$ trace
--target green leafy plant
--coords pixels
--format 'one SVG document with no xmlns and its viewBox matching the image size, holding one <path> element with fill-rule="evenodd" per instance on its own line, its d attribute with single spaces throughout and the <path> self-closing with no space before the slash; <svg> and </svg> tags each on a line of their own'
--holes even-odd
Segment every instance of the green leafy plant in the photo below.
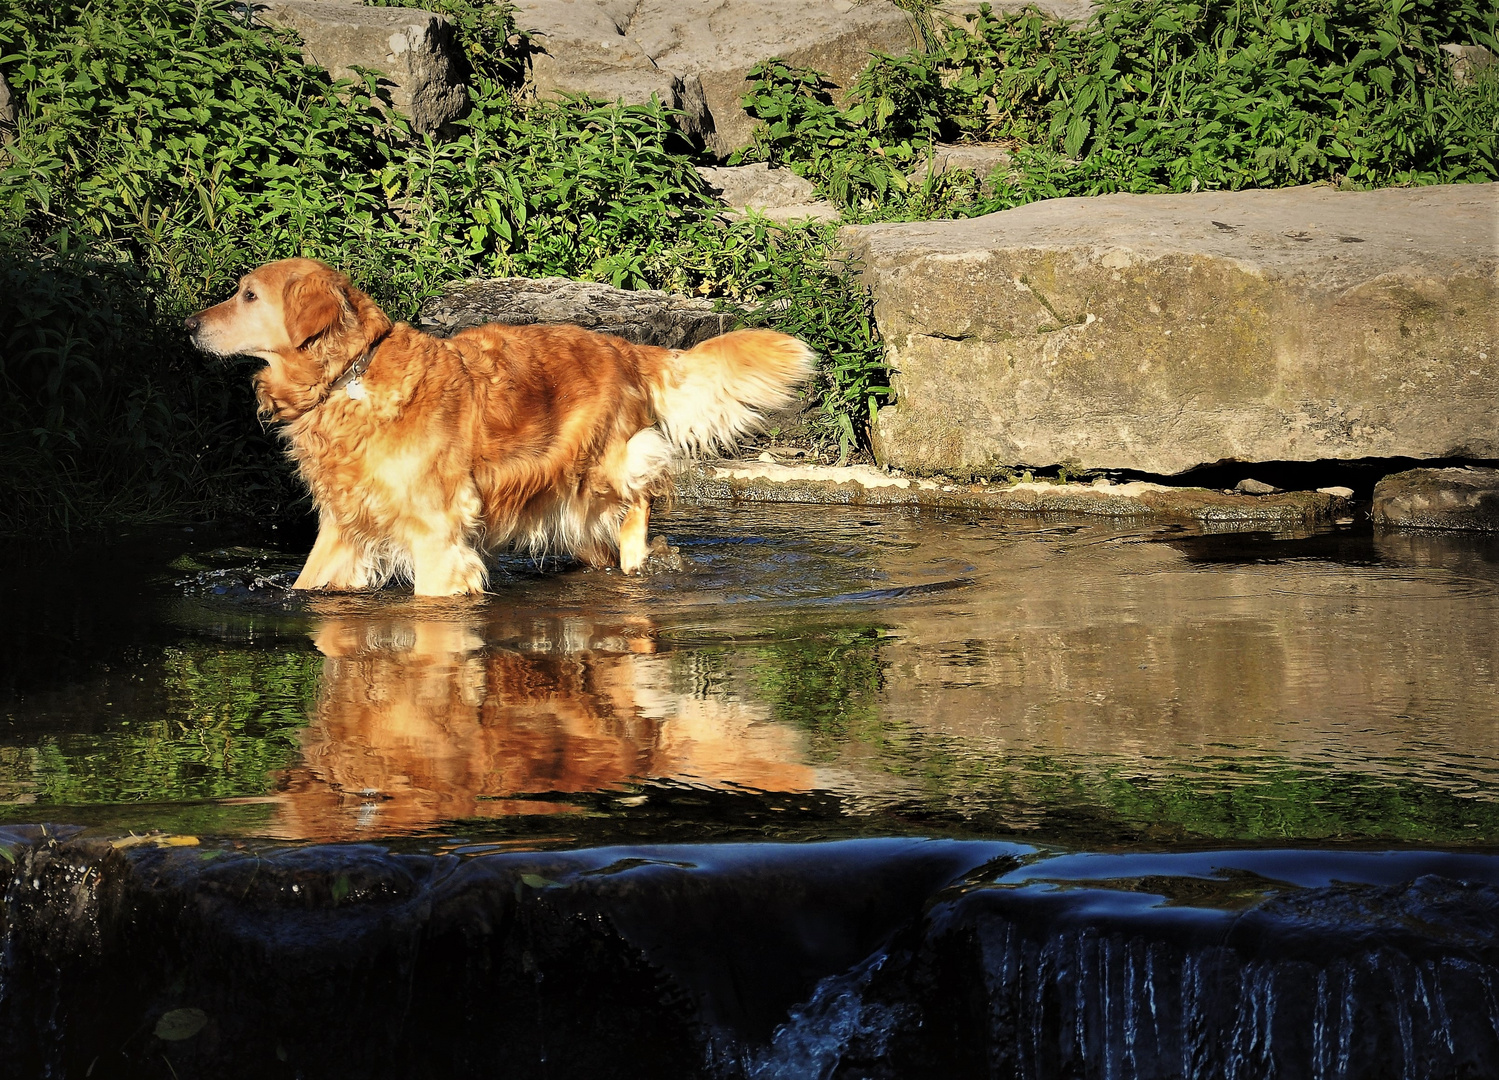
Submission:
<svg viewBox="0 0 1499 1080">
<path fill-rule="evenodd" d="M 1483 181 L 1499 178 L 1499 72 L 1463 83 L 1454 80 L 1438 46 L 1446 42 L 1472 42 L 1495 48 L 1496 9 L 1471 0 L 1261 0 L 1253 5 L 1224 0 L 1104 0 L 1086 25 L 1066 24 L 1031 10 L 998 15 L 986 4 L 971 23 L 937 30 L 934 48 L 902 58 L 876 56 L 840 106 L 825 79 L 774 60 L 756 67 L 744 105 L 767 125 L 747 157 L 784 165 L 806 175 L 854 221 L 981 214 L 1041 198 L 1114 192 L 1166 192 L 1330 182 L 1359 186 Z M 999 139 L 1013 147 L 1012 167 L 985 193 L 972 178 L 912 174 L 938 139 Z"/>
</svg>

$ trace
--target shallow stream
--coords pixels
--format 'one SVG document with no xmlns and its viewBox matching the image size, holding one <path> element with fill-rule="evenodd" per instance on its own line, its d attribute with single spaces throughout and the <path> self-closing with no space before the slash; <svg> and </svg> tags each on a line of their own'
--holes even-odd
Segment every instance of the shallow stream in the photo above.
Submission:
<svg viewBox="0 0 1499 1080">
<path fill-rule="evenodd" d="M 1096 964 L 1103 1026 L 1076 1058 L 991 1059 L 973 1075 L 1224 1075 L 1232 1040 L 1199 1070 L 1176 1042 L 1168 1068 L 1123 1067 L 1123 1027 L 1109 1035 L 1108 990 L 1139 1002 L 1157 977 L 1125 966 L 1135 910 L 1238 913 L 1288 893 L 1344 881 L 1389 888 L 1388 860 L 1414 860 L 1409 878 L 1475 882 L 1492 916 L 1499 830 L 1499 543 L 1467 537 L 1341 529 L 1298 535 L 1211 533 L 1175 526 L 854 508 L 681 506 L 656 523 L 682 555 L 683 569 L 642 578 L 501 558 L 484 601 L 418 601 L 397 591 L 350 597 L 290 593 L 296 554 L 201 533 L 165 532 L 65 550 L 16 543 L 4 552 L 0 703 L 0 826 L 47 822 L 86 826 L 83 838 L 162 830 L 235 852 L 271 853 L 310 843 L 365 841 L 406 858 L 603 851 L 657 865 L 665 846 L 859 840 L 840 858 L 878 860 L 877 837 L 973 842 L 924 887 L 1011 896 L 1020 866 L 1025 890 L 1071 896 L 1058 928 L 1099 910 L 1121 952 Z M 752 1008 L 754 1025 L 717 1021 L 710 995 L 696 1005 L 708 1074 L 876 1076 L 889 1048 L 869 1033 L 901 1029 L 901 1005 L 869 1005 L 882 976 L 927 964 L 918 941 L 939 932 L 927 900 L 925 929 L 837 958 Z M 1486 1046 L 1455 1046 L 1440 1060 L 1379 1052 L 1391 1075 L 1497 1075 Z M 1305 1075 L 1357 1075 L 1358 1041 L 1326 1018 L 1318 1046 L 1300 1051 Z M 1176 926 L 1173 985 L 1201 976 L 1200 921 Z M 1016 970 L 1045 959 L 989 942 L 990 990 Z M 1475 1014 L 1498 1041 L 1499 1001 L 1491 995 Z M 977 919 L 1031 926 L 1039 916 L 985 910 Z M 1342 874 L 1320 870 L 1334 857 L 1354 859 Z"/>
</svg>

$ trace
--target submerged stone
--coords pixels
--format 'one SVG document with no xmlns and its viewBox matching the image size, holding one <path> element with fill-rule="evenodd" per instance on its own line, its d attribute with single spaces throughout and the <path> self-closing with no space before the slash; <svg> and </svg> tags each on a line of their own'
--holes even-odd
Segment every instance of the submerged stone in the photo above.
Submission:
<svg viewBox="0 0 1499 1080">
<path fill-rule="evenodd" d="M 791 465 L 761 460 L 701 464 L 677 481 L 681 495 L 691 499 L 726 499 L 745 502 L 826 503 L 853 505 L 900 505 L 983 509 L 1006 513 L 1051 514 L 1195 521 L 1216 528 L 1292 529 L 1330 523 L 1350 508 L 1348 498 L 1333 491 L 1279 493 L 1252 498 L 1199 487 L 1177 487 L 1141 481 L 1113 483 L 1101 479 L 1088 484 L 1043 482 L 971 483 L 894 475 L 868 466 Z"/>
<path fill-rule="evenodd" d="M 1376 524 L 1390 527 L 1499 532 L 1499 468 L 1414 469 L 1385 477 L 1376 485 L 1371 513 Z"/>
</svg>

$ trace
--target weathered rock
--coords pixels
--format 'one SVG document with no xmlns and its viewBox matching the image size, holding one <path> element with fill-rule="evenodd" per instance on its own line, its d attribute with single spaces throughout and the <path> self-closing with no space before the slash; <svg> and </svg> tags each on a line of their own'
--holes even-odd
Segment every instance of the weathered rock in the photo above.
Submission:
<svg viewBox="0 0 1499 1080">
<path fill-rule="evenodd" d="M 754 123 L 738 103 L 748 89 L 744 76 L 755 63 L 778 56 L 794 64 L 818 69 L 840 87 L 847 87 L 868 62 L 870 51 L 905 52 L 916 42 L 908 15 L 887 0 L 856 4 L 846 0 L 638 0 L 521 0 L 516 11 L 517 28 L 530 33 L 542 53 L 533 60 L 532 79 L 537 90 L 547 93 L 585 93 L 610 100 L 644 101 L 654 92 L 666 103 L 685 112 L 687 130 L 697 131 L 720 157 L 749 144 Z"/>
<path fill-rule="evenodd" d="M 1027 8 L 1033 8 L 1056 19 L 1077 22 L 1086 21 L 1092 14 L 1096 6 L 1093 0 L 1041 0 L 1035 3 L 1028 0 L 947 0 L 935 9 L 934 15 L 952 20 L 957 19 L 970 20 L 977 14 L 982 3 L 988 3 L 996 14 L 1017 12 Z"/>
<path fill-rule="evenodd" d="M 628 291 L 601 284 L 558 278 L 537 279 L 507 278 L 474 280 L 459 285 L 423 307 L 418 325 L 424 330 L 446 336 L 463 329 L 494 322 L 522 325 L 538 323 L 569 323 L 599 332 L 614 334 L 638 344 L 652 344 L 670 348 L 688 348 L 733 328 L 735 316 L 715 311 L 711 302 L 655 291 Z"/>
<path fill-rule="evenodd" d="M 1499 468 L 1444 468 L 1410 470 L 1385 477 L 1375 487 L 1371 516 L 1376 524 L 1390 527 L 1446 529 L 1499 532 Z"/>
<path fill-rule="evenodd" d="M 941 175 L 950 171 L 963 170 L 975 173 L 984 181 L 985 191 L 993 187 L 988 182 L 992 174 L 998 170 L 1008 169 L 1012 160 L 1007 145 L 995 143 L 976 143 L 972 144 L 936 144 L 925 162 L 909 174 L 910 179 L 918 183 L 924 181 L 929 172 L 934 175 Z"/>
<path fill-rule="evenodd" d="M 1455 81 L 1461 83 L 1470 83 L 1477 74 L 1494 64 L 1495 60 L 1494 54 L 1485 46 L 1473 44 L 1445 44 L 1440 47 Z"/>
<path fill-rule="evenodd" d="M 1292 461 L 1395 457 L 1499 458 L 1499 255 L 1494 242 L 1499 183 L 1360 192 L 1319 188 L 1050 200 L 974 220 L 851 227 L 843 231 L 846 251 L 861 263 L 895 374 L 896 404 L 880 411 L 873 438 L 879 459 L 911 470 L 934 471 L 1066 463 L 1167 474 L 1226 460 Z"/>
<path fill-rule="evenodd" d="M 66 839 L 76 828 L 0 828 L 0 1079 L 85 1075 L 91 1064 L 107 1060 L 107 1075 L 247 1078 L 284 1075 L 387 1077 L 690 1077 L 702 1075 L 707 1040 L 764 1042 L 791 1006 L 809 996 L 818 980 L 860 962 L 952 879 L 1017 847 L 978 841 L 878 840 L 823 844 L 658 846 L 525 854 L 475 850 L 475 856 L 397 854 L 369 845 L 326 846 L 266 852 Z"/>
<path fill-rule="evenodd" d="M 531 85 L 539 93 L 555 96 L 578 94 L 628 104 L 644 104 L 654 96 L 669 108 L 684 109 L 689 129 L 700 133 L 707 119 L 699 86 L 695 98 L 688 98 L 681 77 L 656 66 L 629 32 L 638 5 L 632 0 L 520 0 L 515 9 L 516 27 L 531 35 Z"/>
<path fill-rule="evenodd" d="M 257 16 L 270 25 L 295 29 L 303 39 L 305 61 L 328 70 L 336 78 L 357 78 L 354 66 L 376 70 L 388 79 L 392 101 L 418 131 L 430 132 L 463 114 L 468 98 L 463 76 L 464 66 L 452 27 L 444 16 L 415 8 L 371 7 L 334 0 L 273 0 L 257 9 Z"/>
<path fill-rule="evenodd" d="M 837 221 L 840 214 L 832 204 L 818 199 L 813 183 L 788 169 L 773 169 L 763 162 L 734 167 L 701 167 L 696 170 L 726 205 L 741 213 L 754 211 L 772 220 L 784 222 L 809 218 L 826 221 Z"/>
<path fill-rule="evenodd" d="M 975 484 L 896 476 L 868 466 L 789 465 L 764 460 L 703 463 L 678 480 L 679 493 L 685 499 L 723 499 L 739 501 L 861 505 L 899 505 L 988 510 L 1005 513 L 1075 515 L 1195 521 L 1216 531 L 1244 529 L 1296 529 L 1334 522 L 1350 508 L 1346 498 L 1322 492 L 1291 492 L 1252 498 L 1196 487 L 1175 487 L 1139 481 L 1117 484 L 1102 480 L 1090 484 L 1038 482 Z"/>
<path fill-rule="evenodd" d="M 0 143 L 8 143 L 14 138 L 17 127 L 17 114 L 11 90 L 4 76 L 0 73 Z"/>
<path fill-rule="evenodd" d="M 1247 478 L 1236 483 L 1234 490 L 1240 493 L 1256 496 L 1261 496 L 1273 494 L 1281 490 L 1273 485 L 1251 478 Z"/>
</svg>

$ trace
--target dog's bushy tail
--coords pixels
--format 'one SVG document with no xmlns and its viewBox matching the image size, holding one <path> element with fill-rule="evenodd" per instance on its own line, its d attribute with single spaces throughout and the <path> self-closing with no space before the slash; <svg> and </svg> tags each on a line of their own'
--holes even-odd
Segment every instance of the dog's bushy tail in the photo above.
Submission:
<svg viewBox="0 0 1499 1080">
<path fill-rule="evenodd" d="M 660 382 L 652 390 L 659 426 L 672 444 L 691 453 L 725 449 L 761 423 L 765 412 L 785 407 L 794 399 L 796 388 L 811 376 L 816 358 L 811 348 L 797 338 L 768 329 L 743 329 L 718 336 L 687 350 L 672 353 L 665 362 Z"/>
</svg>

